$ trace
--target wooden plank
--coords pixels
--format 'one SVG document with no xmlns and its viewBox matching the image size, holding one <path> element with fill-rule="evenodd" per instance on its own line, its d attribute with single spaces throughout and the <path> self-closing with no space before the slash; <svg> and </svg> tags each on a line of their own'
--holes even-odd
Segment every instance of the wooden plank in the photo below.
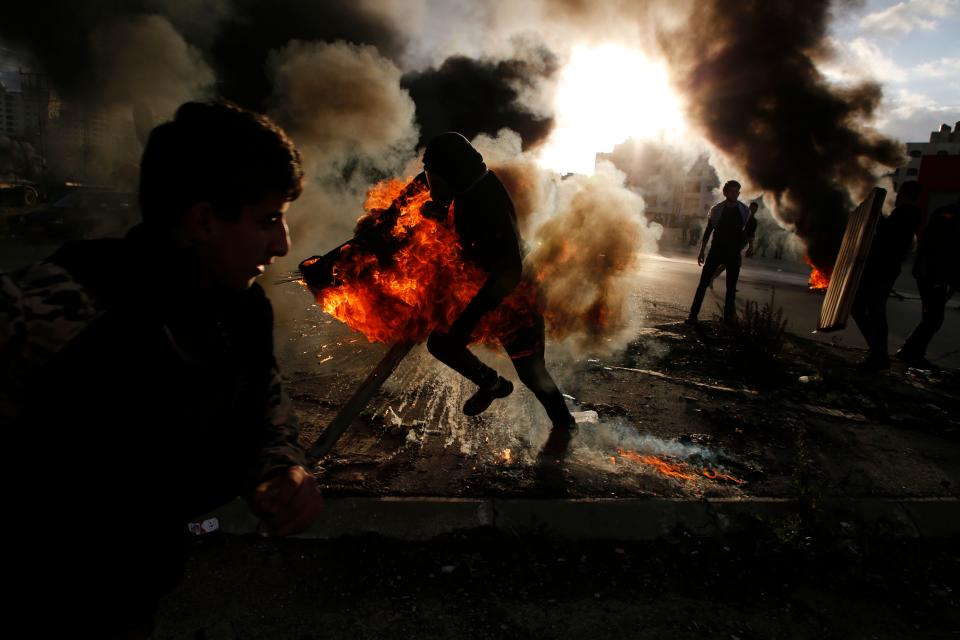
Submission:
<svg viewBox="0 0 960 640">
<path fill-rule="evenodd" d="M 818 326 L 818 331 L 827 332 L 845 329 L 872 243 L 881 214 L 886 192 L 883 188 L 874 188 L 868 196 L 854 211 L 850 216 L 822 306 Z"/>
<path fill-rule="evenodd" d="M 308 457 L 313 461 L 317 461 L 329 453 L 349 426 L 359 415 L 395 369 L 413 347 L 415 343 L 411 342 L 400 342 L 392 345 L 385 355 L 341 409 L 331 423 L 318 438 L 309 451 Z"/>
</svg>

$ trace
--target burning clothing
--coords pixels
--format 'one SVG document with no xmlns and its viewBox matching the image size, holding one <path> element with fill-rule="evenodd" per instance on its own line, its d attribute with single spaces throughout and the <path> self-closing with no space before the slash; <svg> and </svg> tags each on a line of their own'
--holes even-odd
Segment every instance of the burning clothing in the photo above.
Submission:
<svg viewBox="0 0 960 640">
<path fill-rule="evenodd" d="M 43 583 L 32 586 L 59 602 L 76 602 L 80 614 L 143 617 L 161 592 L 178 579 L 184 558 L 185 523 L 251 489 L 276 472 L 306 462 L 273 356 L 271 306 L 259 285 L 243 292 L 196 294 L 173 290 L 171 267 L 184 259 L 160 250 L 140 228 L 122 240 L 99 240 L 67 245 L 46 261 L 0 277 L 0 351 L 3 363 L 0 410 L 19 451 L 35 452 L 18 472 L 26 474 L 38 464 L 53 473 L 31 475 L 17 512 L 24 522 L 22 546 Z M 53 519 L 76 524 L 67 537 L 55 528 Z"/>
</svg>

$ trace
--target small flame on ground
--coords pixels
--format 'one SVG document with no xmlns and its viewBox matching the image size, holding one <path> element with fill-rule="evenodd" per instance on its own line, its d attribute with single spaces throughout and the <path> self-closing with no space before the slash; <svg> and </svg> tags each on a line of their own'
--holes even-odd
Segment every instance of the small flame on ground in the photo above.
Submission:
<svg viewBox="0 0 960 640">
<path fill-rule="evenodd" d="M 808 282 L 809 289 L 813 291 L 820 291 L 825 290 L 828 288 L 830 280 L 830 276 L 817 268 L 807 256 L 803 257 L 807 265 L 811 267 L 811 273 Z"/>
<path fill-rule="evenodd" d="M 635 451 L 618 450 L 619 455 L 624 458 L 650 466 L 663 475 L 688 480 L 692 480 L 694 476 L 684 472 L 683 468 L 681 465 L 668 462 L 659 457 L 647 454 L 641 454 Z"/>
<path fill-rule="evenodd" d="M 510 448 L 505 448 L 501 453 L 501 458 L 506 464 L 510 464 L 512 461 L 512 453 Z"/>
<path fill-rule="evenodd" d="M 715 470 L 704 467 L 702 471 L 703 475 L 708 478 L 714 480 L 723 480 L 737 484 L 744 484 L 747 482 L 727 474 L 721 473 Z"/>
<path fill-rule="evenodd" d="M 699 473 L 687 464 L 680 462 L 670 462 L 660 457 L 648 454 L 642 454 L 638 452 L 619 449 L 618 453 L 622 458 L 643 464 L 653 468 L 662 475 L 692 481 L 699 475 L 712 480 L 721 480 L 740 485 L 747 482 L 730 475 L 705 467 Z M 616 457 L 611 457 L 612 462 L 616 465 Z"/>
</svg>

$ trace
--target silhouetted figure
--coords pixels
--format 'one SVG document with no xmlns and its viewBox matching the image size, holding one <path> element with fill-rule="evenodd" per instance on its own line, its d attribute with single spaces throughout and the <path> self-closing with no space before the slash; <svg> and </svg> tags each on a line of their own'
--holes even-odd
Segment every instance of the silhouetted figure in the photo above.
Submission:
<svg viewBox="0 0 960 640">
<path fill-rule="evenodd" d="M 745 256 L 749 258 L 754 255 L 754 247 L 753 245 L 757 227 L 756 213 L 758 208 L 758 203 L 755 201 L 749 204 L 750 217 L 744 229 L 744 235 L 741 250 L 747 248 Z M 725 271 L 725 265 L 721 264 L 716 270 L 711 279 L 710 287 L 712 290 L 714 281 Z"/>
<path fill-rule="evenodd" d="M 888 327 L 886 313 L 886 305 L 894 284 L 901 271 L 902 263 L 910 251 L 914 237 L 921 223 L 921 211 L 917 205 L 921 192 L 921 184 L 915 180 L 902 183 L 897 196 L 896 205 L 890 216 L 879 219 L 876 231 L 852 308 L 851 313 L 867 343 L 869 352 L 866 358 L 857 365 L 858 369 L 869 372 L 889 368 L 888 341 Z"/>
<path fill-rule="evenodd" d="M 921 321 L 895 355 L 911 366 L 928 369 L 934 367 L 926 358 L 926 350 L 933 337 L 943 324 L 946 304 L 953 292 L 960 288 L 960 201 L 938 208 L 932 213 L 929 221 L 919 238 L 913 271 L 922 301 Z"/>
<path fill-rule="evenodd" d="M 467 347 L 472 332 L 484 315 L 495 308 L 521 281 L 523 256 L 515 211 L 511 198 L 497 176 L 487 169 L 482 157 L 461 134 L 450 132 L 436 137 L 428 143 L 424 155 L 425 176 L 430 188 L 433 201 L 424 207 L 434 217 L 445 218 L 451 202 L 454 208 L 454 223 L 463 248 L 463 258 L 478 264 L 487 275 L 486 282 L 453 323 L 447 333 L 433 332 L 426 344 L 430 353 L 478 386 L 478 390 L 464 403 L 463 412 L 468 415 L 480 415 L 496 399 L 505 397 L 513 391 L 512 383 L 479 360 Z M 521 381 L 533 392 L 545 409 L 554 427 L 544 451 L 548 455 L 560 455 L 565 449 L 576 426 L 559 389 L 547 370 L 544 359 L 545 339 L 543 318 L 532 308 L 533 326 L 522 329 L 503 344 Z"/>
<path fill-rule="evenodd" d="M 741 263 L 741 253 L 747 238 L 755 232 L 756 225 L 747 228 L 752 216 L 748 207 L 738 200 L 741 187 L 739 182 L 732 180 L 724 184 L 723 193 L 726 199 L 716 205 L 711 209 L 698 256 L 698 265 L 704 266 L 687 321 L 688 324 L 695 324 L 707 289 L 716 270 L 721 264 L 726 266 L 726 286 L 724 312 L 724 321 L 733 322 L 736 318 L 735 294 Z M 706 245 L 713 238 L 709 253 L 705 258 Z"/>
<path fill-rule="evenodd" d="M 141 161 L 140 202 L 143 222 L 123 238 L 70 243 L 45 260 L 0 278 L 0 413 L 7 436 L 9 477 L 17 481 L 8 506 L 15 519 L 7 540 L 26 567 L 23 576 L 12 570 L 18 595 L 51 605 L 45 616 L 33 616 L 26 634 L 36 637 L 147 637 L 159 595 L 179 581 L 185 560 L 187 523 L 240 495 L 248 498 L 266 532 L 284 535 L 303 530 L 319 515 L 320 494 L 301 447 L 291 404 L 283 390 L 274 355 L 272 305 L 254 278 L 290 245 L 283 213 L 303 188 L 299 155 L 289 138 L 266 117 L 226 104 L 186 103 L 172 120 L 152 130 Z"/>
</svg>

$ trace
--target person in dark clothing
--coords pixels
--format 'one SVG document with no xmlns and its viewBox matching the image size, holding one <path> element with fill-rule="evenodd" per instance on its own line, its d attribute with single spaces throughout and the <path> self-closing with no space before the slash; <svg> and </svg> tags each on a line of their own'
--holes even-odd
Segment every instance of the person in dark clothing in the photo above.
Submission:
<svg viewBox="0 0 960 640">
<path fill-rule="evenodd" d="M 756 228 L 756 223 L 748 207 L 738 200 L 741 187 L 739 182 L 732 180 L 723 185 L 723 193 L 726 198 L 711 209 L 698 256 L 698 265 L 703 267 L 701 276 L 687 320 L 687 324 L 695 324 L 707 289 L 711 283 L 713 275 L 720 265 L 726 265 L 726 287 L 724 311 L 724 321 L 733 322 L 736 318 L 735 296 L 741 263 L 741 252 L 746 242 L 751 241 Z M 709 253 L 705 258 L 706 245 L 713 238 Z"/>
<path fill-rule="evenodd" d="M 123 238 L 69 243 L 44 261 L 0 277 L 0 411 L 10 442 L 11 477 L 24 479 L 12 501 L 19 523 L 12 544 L 27 566 L 7 572 L 17 595 L 51 605 L 51 616 L 31 620 L 28 634 L 40 637 L 147 637 L 158 598 L 179 580 L 185 561 L 187 523 L 239 495 L 247 498 L 265 533 L 285 535 L 304 530 L 320 514 L 320 493 L 297 437 L 297 427 L 274 360 L 271 304 L 254 279 L 290 246 L 283 212 L 303 187 L 299 153 L 283 132 L 267 118 L 225 103 L 187 103 L 150 134 L 141 163 L 140 200 L 143 222 Z"/>
<path fill-rule="evenodd" d="M 894 284 L 901 271 L 902 262 L 911 250 L 913 239 L 921 223 L 921 211 L 917 205 L 921 192 L 921 184 L 916 181 L 907 181 L 900 186 L 894 209 L 888 217 L 880 217 L 851 310 L 851 314 L 868 345 L 868 356 L 856 366 L 863 371 L 876 371 L 889 368 L 888 341 L 888 328 L 886 314 L 886 305 Z"/>
<path fill-rule="evenodd" d="M 478 390 L 464 403 L 463 412 L 468 415 L 478 415 L 487 409 L 494 400 L 508 396 L 513 390 L 513 384 L 479 360 L 467 347 L 471 334 L 483 316 L 494 309 L 522 282 L 523 252 L 513 203 L 504 186 L 493 172 L 487 169 L 482 157 L 461 134 L 450 132 L 438 136 L 429 142 L 424 153 L 424 172 L 433 200 L 424 207 L 434 218 L 445 219 L 452 202 L 455 227 L 461 242 L 464 259 L 476 263 L 487 275 L 486 281 L 445 333 L 435 332 L 429 336 L 427 347 L 431 354 L 478 386 Z M 576 428 L 576 422 L 568 410 L 562 394 L 546 368 L 544 357 L 545 339 L 543 317 L 531 309 L 532 324 L 518 331 L 502 343 L 513 363 L 519 378 L 535 395 L 547 412 L 553 427 L 544 452 L 548 455 L 561 455 Z"/>
<path fill-rule="evenodd" d="M 922 303 L 921 321 L 894 356 L 914 367 L 928 369 L 935 368 L 926 358 L 926 350 L 933 337 L 943 324 L 946 304 L 951 295 L 960 287 L 960 259 L 957 254 L 960 243 L 960 201 L 935 209 L 919 239 L 913 269 Z"/>
<path fill-rule="evenodd" d="M 746 248 L 745 256 L 749 258 L 754 255 L 754 248 L 753 244 L 756 233 L 757 225 L 756 215 L 758 208 L 758 203 L 754 201 L 749 204 L 750 217 L 744 229 L 741 249 Z M 725 265 L 721 264 L 716 270 L 713 275 L 709 286 L 712 290 L 714 281 L 725 271 Z"/>
</svg>

